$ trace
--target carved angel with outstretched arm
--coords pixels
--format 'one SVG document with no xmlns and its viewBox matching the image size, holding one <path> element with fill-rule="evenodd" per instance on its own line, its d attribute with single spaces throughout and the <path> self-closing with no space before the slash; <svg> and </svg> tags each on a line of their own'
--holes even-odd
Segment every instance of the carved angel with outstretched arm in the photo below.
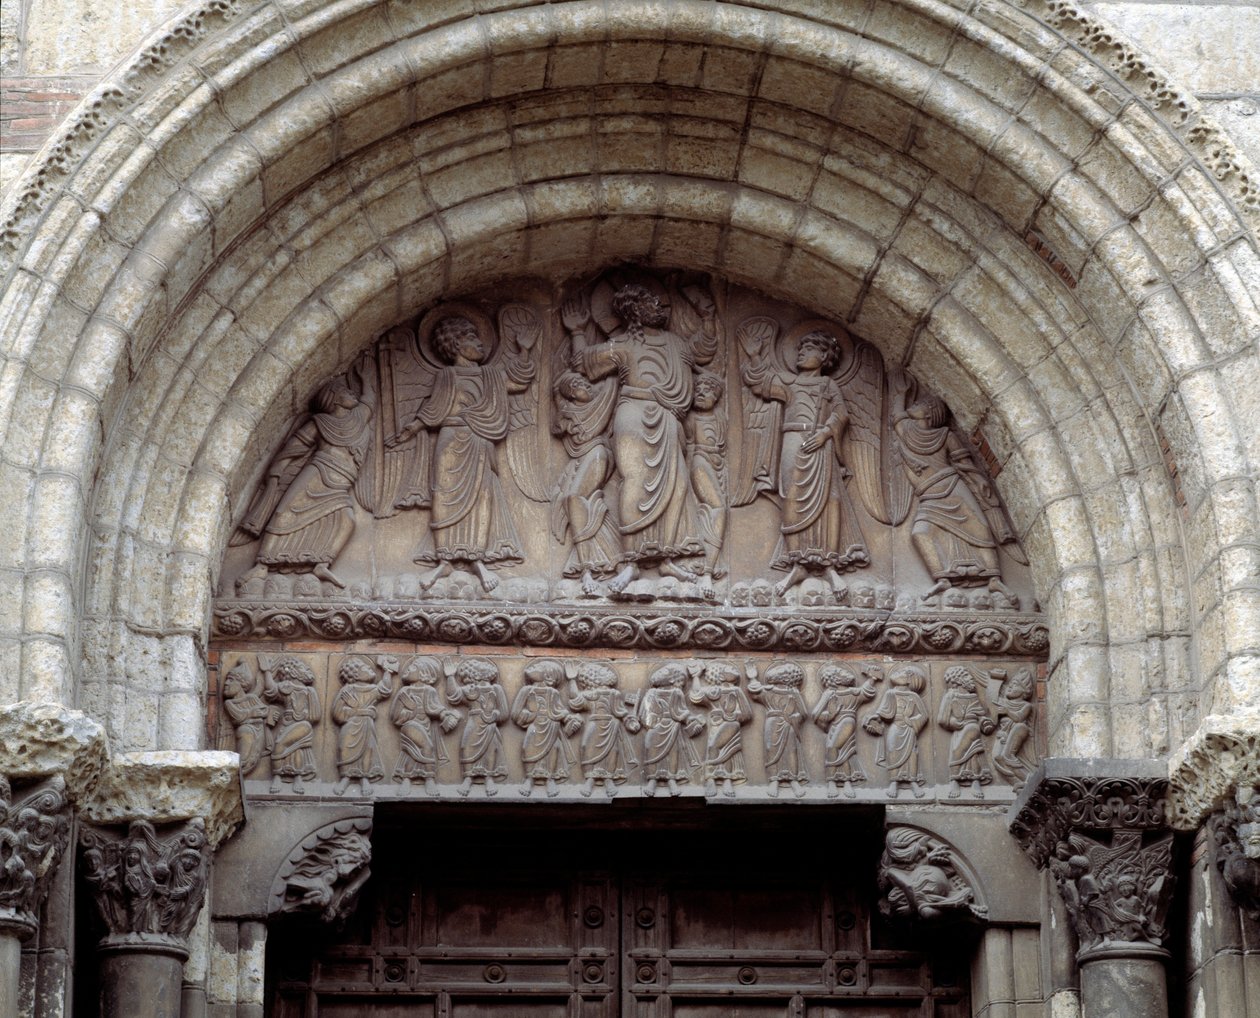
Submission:
<svg viewBox="0 0 1260 1018">
<path fill-rule="evenodd" d="M 837 337 L 821 330 L 808 333 L 798 343 L 794 371 L 779 364 L 775 348 L 778 327 L 771 319 L 755 318 L 742 324 L 737 333 L 744 355 L 741 374 L 745 385 L 757 398 L 782 403 L 775 494 L 781 509 L 781 539 L 771 564 L 789 575 L 774 588 L 780 596 L 814 572 L 823 573 L 837 590 L 843 589 L 842 573 L 869 564 L 869 556 L 856 525 L 843 483 L 844 469 L 839 450 L 849 419 L 841 390 L 829 374 L 840 356 Z"/>
<path fill-rule="evenodd" d="M 440 320 L 433 331 L 433 344 L 444 364 L 436 370 L 428 398 L 420 405 L 413 419 L 385 443 L 395 448 L 425 428 L 436 433 L 431 458 L 431 498 L 430 537 L 415 554 L 415 562 L 434 565 L 420 580 L 422 590 L 451 573 L 457 563 L 474 570 L 487 593 L 499 585 L 494 567 L 523 561 L 521 546 L 499 478 L 495 447 L 508 436 L 512 394 L 526 392 L 534 381 L 535 367 L 528 355 L 500 357 L 497 363 L 487 363 L 487 347 L 476 325 L 467 317 L 452 315 Z"/>
<path fill-rule="evenodd" d="M 330 568 L 354 531 L 354 501 L 351 493 L 372 438 L 371 420 L 376 399 L 374 372 L 368 368 L 372 353 L 362 353 L 348 373 L 324 385 L 312 400 L 312 412 L 292 432 L 269 466 L 265 486 L 257 495 L 231 544 L 238 545 L 262 537 L 255 565 L 238 580 L 238 584 L 265 577 L 269 570 L 311 573 L 341 588 L 346 585 Z"/>
</svg>

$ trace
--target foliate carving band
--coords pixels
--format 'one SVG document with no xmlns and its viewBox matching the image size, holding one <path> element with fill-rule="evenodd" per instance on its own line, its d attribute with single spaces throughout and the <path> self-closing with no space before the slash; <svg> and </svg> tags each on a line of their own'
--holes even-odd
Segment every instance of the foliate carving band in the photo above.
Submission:
<svg viewBox="0 0 1260 1018">
<path fill-rule="evenodd" d="M 159 945 L 181 952 L 203 904 L 208 877 L 210 852 L 203 821 L 193 818 L 161 834 L 147 821 L 133 821 L 124 832 L 85 828 L 79 837 L 84 878 L 93 890 L 98 909 L 108 931 L 104 946 Z"/>
<path fill-rule="evenodd" d="M 32 934 L 38 926 L 37 915 L 54 871 L 65 849 L 68 838 L 69 820 L 64 779 L 56 777 L 15 793 L 6 777 L 0 774 L 0 932 L 12 932 L 23 938 Z"/>
</svg>

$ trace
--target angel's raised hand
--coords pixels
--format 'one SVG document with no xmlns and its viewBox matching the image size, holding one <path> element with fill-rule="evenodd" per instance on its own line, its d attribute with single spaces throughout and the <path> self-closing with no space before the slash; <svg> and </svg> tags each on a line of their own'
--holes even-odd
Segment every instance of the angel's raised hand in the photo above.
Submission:
<svg viewBox="0 0 1260 1018">
<path fill-rule="evenodd" d="M 563 303 L 561 310 L 562 322 L 569 331 L 577 331 L 583 329 L 590 320 L 590 311 L 579 298 L 570 298 Z"/>
</svg>

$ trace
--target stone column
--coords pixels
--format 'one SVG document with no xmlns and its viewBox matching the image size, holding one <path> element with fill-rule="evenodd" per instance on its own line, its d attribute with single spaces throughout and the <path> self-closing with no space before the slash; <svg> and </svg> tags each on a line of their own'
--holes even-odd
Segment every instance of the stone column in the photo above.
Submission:
<svg viewBox="0 0 1260 1018">
<path fill-rule="evenodd" d="M 1039 869 L 1049 867 L 1077 936 L 1082 1016 L 1091 1018 L 1168 1018 L 1166 920 L 1174 886 L 1173 835 L 1165 816 L 1168 781 L 1165 766 L 1157 761 L 1047 759 L 1030 778 L 1009 814 L 1010 829 Z"/>
<path fill-rule="evenodd" d="M 102 728 L 81 713 L 58 705 L 21 702 L 0 708 L 0 1018 L 15 1018 L 34 1009 L 31 1000 L 21 1000 L 22 942 L 33 937 L 39 928 L 39 913 L 68 841 L 72 807 L 97 780 L 108 755 Z"/>
<path fill-rule="evenodd" d="M 189 955 L 188 939 L 205 900 L 212 851 L 243 819 L 238 759 L 235 753 L 158 752 L 117 756 L 82 813 L 93 825 L 85 825 L 80 836 L 81 868 L 107 932 L 97 947 L 100 961 L 100 1015 L 107 1018 L 180 1018 L 183 992 L 183 964 Z"/>
<path fill-rule="evenodd" d="M 1189 1000 L 1203 1013 L 1260 1018 L 1260 846 L 1260 716 L 1210 716 L 1170 761 L 1169 820 L 1175 829 L 1196 833 L 1196 850 L 1191 862 L 1191 906 L 1187 988 Z"/>
</svg>

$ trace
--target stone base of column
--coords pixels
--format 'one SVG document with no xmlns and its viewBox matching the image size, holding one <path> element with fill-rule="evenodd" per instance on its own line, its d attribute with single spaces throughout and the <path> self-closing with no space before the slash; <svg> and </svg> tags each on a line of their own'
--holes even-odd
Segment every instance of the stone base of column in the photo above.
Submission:
<svg viewBox="0 0 1260 1018">
<path fill-rule="evenodd" d="M 183 963 L 189 955 L 184 942 L 162 935 L 129 934 L 107 937 L 98 948 L 101 967 L 101 1018 L 180 1018 L 181 1011 Z"/>
<path fill-rule="evenodd" d="M 1081 985 L 1082 1018 L 1169 1018 L 1166 969 L 1167 952 L 1147 945 L 1109 943 L 1081 953 L 1078 959 Z"/>
<path fill-rule="evenodd" d="M 19 1007 L 21 956 L 21 941 L 15 929 L 0 926 L 0 1018 L 16 1018 L 19 1014 Z"/>
</svg>

